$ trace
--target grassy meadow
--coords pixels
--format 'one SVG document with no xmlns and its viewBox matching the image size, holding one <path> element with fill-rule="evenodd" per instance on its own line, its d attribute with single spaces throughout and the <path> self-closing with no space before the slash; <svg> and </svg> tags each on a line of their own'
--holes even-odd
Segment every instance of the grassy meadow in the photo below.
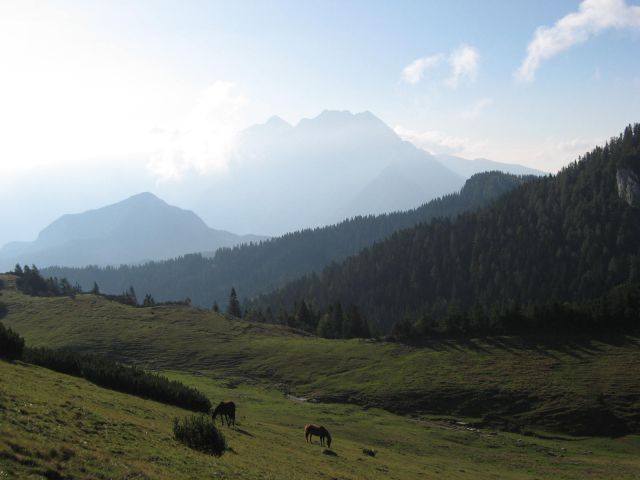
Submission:
<svg viewBox="0 0 640 480">
<path fill-rule="evenodd" d="M 188 449 L 173 438 L 172 419 L 192 412 L 101 388 L 86 381 L 22 363 L 0 362 L 0 478 L 178 479 L 183 478 L 325 478 L 329 479 L 488 478 L 536 479 L 637 478 L 640 470 L 640 435 L 628 434 L 613 438 L 572 435 L 571 429 L 587 428 L 596 421 L 624 421 L 626 426 L 638 425 L 640 386 L 636 373 L 640 356 L 639 339 L 632 337 L 572 340 L 500 338 L 434 342 L 418 347 L 366 340 L 323 340 L 280 326 L 250 323 L 183 306 L 130 307 L 89 294 L 67 297 L 29 297 L 16 292 L 9 283 L 0 298 L 10 309 L 3 323 L 22 334 L 30 346 L 66 347 L 108 355 L 126 362 L 145 366 L 200 389 L 213 401 L 234 400 L 239 408 L 237 429 L 223 428 L 230 448 L 220 459 Z M 324 424 L 334 436 L 331 451 L 304 442 L 303 425 L 311 422 Z M 493 425 L 486 412 L 507 422 Z M 363 449 L 375 449 L 376 456 L 365 455 Z"/>
<path fill-rule="evenodd" d="M 629 436 L 613 440 L 559 436 L 545 439 L 489 430 L 479 430 L 440 419 L 413 419 L 395 415 L 379 409 L 365 409 L 352 405 L 303 402 L 286 396 L 281 392 L 255 385 L 228 386 L 225 381 L 202 375 L 168 373 L 172 377 L 197 386 L 213 399 L 232 398 L 238 405 L 238 424 L 236 429 L 223 427 L 230 449 L 220 458 L 193 451 L 173 439 L 171 419 L 191 413 L 177 408 L 100 388 L 84 380 L 25 364 L 0 362 L 0 478 L 41 479 L 81 478 L 174 479 L 211 478 L 273 479 L 336 478 L 344 479 L 471 478 L 545 479 L 550 478 L 636 478 L 640 467 L 640 436 Z M 320 422 L 329 428 L 334 438 L 330 456 L 319 444 L 305 444 L 302 428 L 309 421 Z M 375 457 L 364 454 L 363 448 L 376 450 Z"/>
<path fill-rule="evenodd" d="M 511 337 L 449 341 L 435 341 L 420 347 L 368 340 L 328 340 L 303 335 L 284 327 L 226 319 L 223 315 L 182 306 L 159 306 L 151 308 L 134 308 L 91 295 L 79 295 L 74 299 L 66 297 L 30 297 L 6 289 L 1 299 L 10 306 L 4 323 L 24 336 L 30 346 L 67 347 L 102 354 L 157 370 L 174 370 L 215 375 L 231 383 L 258 382 L 298 396 L 324 401 L 356 403 L 363 406 L 380 407 L 401 414 L 452 414 L 482 418 L 486 412 L 492 412 L 494 421 L 575 434 L 589 434 L 612 425 L 621 433 L 640 430 L 640 380 L 632 374 L 640 363 L 640 338 L 625 336 L 596 339 L 522 339 Z"/>
</svg>

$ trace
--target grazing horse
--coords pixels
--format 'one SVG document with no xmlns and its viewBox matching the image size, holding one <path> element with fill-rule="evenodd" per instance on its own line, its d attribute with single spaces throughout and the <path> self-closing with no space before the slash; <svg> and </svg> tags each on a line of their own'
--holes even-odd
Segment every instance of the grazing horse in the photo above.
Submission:
<svg viewBox="0 0 640 480">
<path fill-rule="evenodd" d="M 304 428 L 305 438 L 307 442 L 312 442 L 312 436 L 318 436 L 320 439 L 320 444 L 324 447 L 325 438 L 327 443 L 327 447 L 331 447 L 332 438 L 330 434 L 327 429 L 323 426 L 312 424 L 307 424 Z"/>
<path fill-rule="evenodd" d="M 214 423 L 215 423 L 217 416 L 220 415 L 223 426 L 225 418 L 226 418 L 228 426 L 235 425 L 235 417 L 236 407 L 234 401 L 224 402 L 221 401 L 213 411 L 211 412 Z"/>
</svg>

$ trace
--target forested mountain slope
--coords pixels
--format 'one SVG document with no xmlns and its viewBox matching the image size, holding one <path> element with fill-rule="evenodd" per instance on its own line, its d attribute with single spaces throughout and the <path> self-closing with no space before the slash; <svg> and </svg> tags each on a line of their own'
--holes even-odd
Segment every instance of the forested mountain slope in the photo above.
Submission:
<svg viewBox="0 0 640 480">
<path fill-rule="evenodd" d="M 72 283 L 79 282 L 86 290 L 91 289 L 95 280 L 103 292 L 120 293 L 132 285 L 139 294 L 150 293 L 158 300 L 172 300 L 190 297 L 195 305 L 210 307 L 214 301 L 225 303 L 232 285 L 243 299 L 275 289 L 296 278 L 309 272 L 318 271 L 331 262 L 338 262 L 398 230 L 408 228 L 436 217 L 447 217 L 478 208 L 533 177 L 522 177 L 496 172 L 489 172 L 473 176 L 467 181 L 461 192 L 444 196 L 413 210 L 376 216 L 356 217 L 331 226 L 295 232 L 255 244 L 250 244 L 219 250 L 212 259 L 198 255 L 187 255 L 180 258 L 137 266 L 73 268 L 52 268 L 42 271 L 46 275 L 68 278 Z"/>
<path fill-rule="evenodd" d="M 442 315 L 451 311 L 509 303 L 526 303 L 591 299 L 601 295 L 618 285 L 640 281 L 640 162 L 640 124 L 636 124 L 602 148 L 598 147 L 554 176 L 526 183 L 480 211 L 464 213 L 457 218 L 441 218 L 395 234 L 343 262 L 329 266 L 319 275 L 311 275 L 289 284 L 277 292 L 263 297 L 256 305 L 273 309 L 288 308 L 303 300 L 317 308 L 327 308 L 336 301 L 357 305 L 366 318 L 388 328 L 399 319 Z"/>
</svg>

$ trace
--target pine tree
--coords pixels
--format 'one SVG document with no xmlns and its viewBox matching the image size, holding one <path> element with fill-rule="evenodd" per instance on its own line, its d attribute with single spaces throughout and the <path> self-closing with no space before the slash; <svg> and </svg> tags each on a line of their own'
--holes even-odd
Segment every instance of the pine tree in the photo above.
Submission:
<svg viewBox="0 0 640 480">
<path fill-rule="evenodd" d="M 313 326 L 313 320 L 312 315 L 307 306 L 306 302 L 302 301 L 296 315 L 296 320 L 299 325 L 304 328 L 309 328 L 307 327 Z"/>
<path fill-rule="evenodd" d="M 217 313 L 220 311 L 219 306 L 217 302 L 218 301 L 214 301 L 212 308 L 213 311 Z"/>
<path fill-rule="evenodd" d="M 227 308 L 227 314 L 238 318 L 242 318 L 242 313 L 240 305 L 235 288 L 232 287 L 229 298 L 229 302 Z"/>
<path fill-rule="evenodd" d="M 94 281 L 94 284 L 92 289 L 90 293 L 94 294 L 95 295 L 100 295 L 100 290 L 98 285 L 97 282 Z"/>
<path fill-rule="evenodd" d="M 145 307 L 150 307 L 155 305 L 155 301 L 153 297 L 148 293 L 144 296 L 143 305 Z"/>
<path fill-rule="evenodd" d="M 128 293 L 127 291 L 127 296 L 128 296 L 130 300 L 132 305 L 137 305 L 137 297 L 133 286 L 130 286 Z"/>
</svg>

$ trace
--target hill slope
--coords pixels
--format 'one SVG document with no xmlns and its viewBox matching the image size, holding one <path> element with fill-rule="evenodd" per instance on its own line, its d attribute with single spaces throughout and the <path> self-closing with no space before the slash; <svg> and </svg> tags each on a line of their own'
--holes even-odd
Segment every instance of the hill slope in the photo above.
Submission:
<svg viewBox="0 0 640 480">
<path fill-rule="evenodd" d="M 303 300 L 318 306 L 328 306 L 337 301 L 358 306 L 365 316 L 387 327 L 403 317 L 435 319 L 454 309 L 486 308 L 495 304 L 582 300 L 599 297 L 621 283 L 640 283 L 640 200 L 640 186 L 636 172 L 640 172 L 640 123 L 602 148 L 597 148 L 553 177 L 545 177 L 520 186 L 480 211 L 465 213 L 454 219 L 438 219 L 395 234 L 342 263 L 329 266 L 319 275 L 311 275 L 287 285 L 277 292 L 262 298 L 258 304 L 277 310 Z"/>
<path fill-rule="evenodd" d="M 41 231 L 35 242 L 9 243 L 0 250 L 0 270 L 6 271 L 17 263 L 36 264 L 42 267 L 54 265 L 76 266 L 93 265 L 118 265 L 156 259 L 164 259 L 191 252 L 213 251 L 220 247 L 231 246 L 239 243 L 258 240 L 265 237 L 240 236 L 224 231 L 211 229 L 193 212 L 169 205 L 151 193 L 141 193 L 115 204 L 82 213 L 64 215 Z"/>
<path fill-rule="evenodd" d="M 292 233 L 260 243 L 219 250 L 212 259 L 191 255 L 176 259 L 137 266 L 126 266 L 102 269 L 93 267 L 80 269 L 58 268 L 45 269 L 44 275 L 65 277 L 89 290 L 96 280 L 103 292 L 120 293 L 133 285 L 139 293 L 150 293 L 158 300 L 172 300 L 190 297 L 196 305 L 210 307 L 215 299 L 222 304 L 226 301 L 230 288 L 234 286 L 242 298 L 268 292 L 306 273 L 318 271 L 331 262 L 339 261 L 394 232 L 440 216 L 451 216 L 480 207 L 531 178 L 492 172 L 476 175 L 467 181 L 461 192 L 445 196 L 409 211 L 377 216 L 358 217 L 344 221 L 336 225 Z"/>
<path fill-rule="evenodd" d="M 580 434 L 600 434 L 615 435 L 640 431 L 640 382 L 636 373 L 640 355 L 640 340 L 635 337 L 613 336 L 596 339 L 580 336 L 564 337 L 557 335 L 524 339 L 504 337 L 462 341 L 433 341 L 420 348 L 391 343 L 356 340 L 329 340 L 300 335 L 284 327 L 228 319 L 215 313 L 178 306 L 134 308 L 91 295 L 79 295 L 74 299 L 63 297 L 30 297 L 5 289 L 1 300 L 9 305 L 9 313 L 2 322 L 23 335 L 29 345 L 72 348 L 106 355 L 159 370 L 197 371 L 233 382 L 275 382 L 297 396 L 381 407 L 398 413 L 459 415 L 475 417 L 478 422 L 507 428 L 542 428 Z"/>
<path fill-rule="evenodd" d="M 440 422 L 405 419 L 375 409 L 363 410 L 352 406 L 315 404 L 289 400 L 280 393 L 253 387 L 229 388 L 207 377 L 179 375 L 181 381 L 193 383 L 213 398 L 233 398 L 239 406 L 238 429 L 222 429 L 232 450 L 217 458 L 188 449 L 174 440 L 171 433 L 172 419 L 188 414 L 180 409 L 99 388 L 85 381 L 37 367 L 0 361 L 0 377 L 4 380 L 0 395 L 0 475 L 6 478 L 135 478 L 154 479 L 232 478 L 241 479 L 275 478 L 282 479 L 311 478 L 321 475 L 337 478 L 399 479 L 456 477 L 470 475 L 474 478 L 521 478 L 524 471 L 541 478 L 585 479 L 606 477 L 632 478 L 638 467 L 639 436 L 614 441 L 561 439 L 534 439 L 512 434 L 469 431 L 463 427 Z M 311 419 L 329 426 L 334 438 L 333 447 L 336 456 L 323 455 L 321 446 L 305 444 L 301 427 Z M 364 447 L 376 450 L 375 458 L 362 453 Z"/>
</svg>

